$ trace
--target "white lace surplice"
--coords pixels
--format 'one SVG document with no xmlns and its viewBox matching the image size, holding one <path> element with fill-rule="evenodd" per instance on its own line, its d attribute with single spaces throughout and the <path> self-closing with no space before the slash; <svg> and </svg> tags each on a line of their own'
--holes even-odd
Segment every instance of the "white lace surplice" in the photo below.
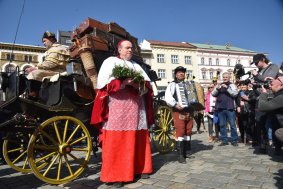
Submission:
<svg viewBox="0 0 283 189">
<path fill-rule="evenodd" d="M 147 123 L 145 106 L 143 97 L 142 97 L 138 95 L 134 95 L 127 90 L 128 89 L 123 89 L 114 94 L 109 97 L 109 112 L 108 121 L 103 125 L 103 129 L 108 130 L 118 131 L 137 130 L 147 129 Z"/>
</svg>

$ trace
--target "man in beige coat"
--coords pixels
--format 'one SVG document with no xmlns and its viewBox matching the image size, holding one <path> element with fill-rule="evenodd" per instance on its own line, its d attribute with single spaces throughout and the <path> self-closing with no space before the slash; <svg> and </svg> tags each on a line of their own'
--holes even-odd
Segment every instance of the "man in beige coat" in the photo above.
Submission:
<svg viewBox="0 0 283 189">
<path fill-rule="evenodd" d="M 42 37 L 42 41 L 47 50 L 45 58 L 43 62 L 38 64 L 35 68 L 28 68 L 26 71 L 29 73 L 27 77 L 29 80 L 33 80 L 42 81 L 43 78 L 47 76 L 52 76 L 62 72 L 66 71 L 66 65 L 69 59 L 69 53 L 68 48 L 60 44 L 56 43 L 56 38 L 54 33 L 47 31 L 46 31 Z"/>
<path fill-rule="evenodd" d="M 41 85 L 43 78 L 49 76 L 53 76 L 59 73 L 66 71 L 66 64 L 68 63 L 69 59 L 69 53 L 68 48 L 60 44 L 56 43 L 56 38 L 54 33 L 47 31 L 46 31 L 42 37 L 42 41 L 47 50 L 46 55 L 43 62 L 36 65 L 38 66 L 34 67 L 31 67 L 24 70 L 28 73 L 27 78 L 29 81 L 28 83 L 29 93 L 28 95 L 30 99 L 32 99 L 36 100 L 38 96 L 39 89 Z"/>
</svg>

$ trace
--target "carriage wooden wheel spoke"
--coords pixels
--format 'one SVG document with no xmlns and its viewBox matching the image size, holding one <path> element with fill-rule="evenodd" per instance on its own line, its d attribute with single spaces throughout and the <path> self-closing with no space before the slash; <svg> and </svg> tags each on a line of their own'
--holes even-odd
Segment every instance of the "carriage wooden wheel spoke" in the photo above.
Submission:
<svg viewBox="0 0 283 189">
<path fill-rule="evenodd" d="M 62 184 L 70 181 L 76 178 L 86 169 L 92 150 L 92 146 L 90 134 L 84 124 L 79 120 L 73 117 L 67 116 L 57 116 L 49 119 L 42 123 L 37 130 L 32 136 L 29 142 L 28 151 L 28 158 L 30 166 L 36 176 L 43 181 L 52 184 Z M 43 163 L 45 166 L 39 168 Z"/>
<path fill-rule="evenodd" d="M 151 135 L 152 141 L 154 145 L 160 153 L 166 153 L 172 151 L 174 148 L 175 138 L 174 140 L 175 132 L 175 128 L 174 130 L 172 111 L 168 106 L 159 106 L 156 112 L 156 122 L 155 127 L 152 132 Z"/>
<path fill-rule="evenodd" d="M 9 134 L 8 135 L 4 140 L 3 143 L 3 155 L 5 160 L 10 167 L 19 172 L 27 173 L 32 171 L 29 166 L 27 159 L 27 149 L 28 143 L 30 136 L 31 135 L 27 133 L 18 132 Z"/>
</svg>

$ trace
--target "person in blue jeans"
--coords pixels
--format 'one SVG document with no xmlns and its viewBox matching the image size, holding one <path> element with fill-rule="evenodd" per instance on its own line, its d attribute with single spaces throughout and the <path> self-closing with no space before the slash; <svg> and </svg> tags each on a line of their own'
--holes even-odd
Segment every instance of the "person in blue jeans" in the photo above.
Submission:
<svg viewBox="0 0 283 189">
<path fill-rule="evenodd" d="M 231 144 L 234 146 L 238 146 L 238 137 L 236 125 L 235 103 L 235 99 L 238 95 L 238 91 L 236 85 L 230 82 L 230 75 L 227 71 L 222 74 L 223 81 L 221 84 L 217 84 L 213 91 L 212 92 L 212 96 L 213 96 L 217 97 L 215 106 L 217 113 L 218 111 L 218 115 L 220 130 L 220 138 L 222 142 L 221 142 L 220 146 L 223 146 L 228 145 L 227 128 L 226 124 L 229 123 L 231 132 Z"/>
</svg>

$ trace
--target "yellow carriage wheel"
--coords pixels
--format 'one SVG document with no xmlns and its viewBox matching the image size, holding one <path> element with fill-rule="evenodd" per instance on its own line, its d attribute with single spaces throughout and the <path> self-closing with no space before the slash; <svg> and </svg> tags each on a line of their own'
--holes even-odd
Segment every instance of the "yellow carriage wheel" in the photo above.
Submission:
<svg viewBox="0 0 283 189">
<path fill-rule="evenodd" d="M 19 172 L 27 173 L 32 171 L 29 166 L 28 162 L 27 153 L 27 148 L 30 137 L 31 134 L 19 132 L 14 133 L 8 134 L 8 136 L 4 139 L 3 144 L 3 155 L 6 162 L 10 167 Z"/>
<path fill-rule="evenodd" d="M 47 183 L 54 184 L 62 184 L 75 179 L 86 169 L 90 158 L 92 147 L 91 138 L 88 130 L 84 124 L 79 120 L 73 117 L 67 116 L 57 116 L 49 119 L 42 123 L 31 137 L 28 147 L 28 158 L 30 166 L 36 176 L 41 180 Z M 48 164 L 41 168 L 40 165 L 46 163 Z"/>
<path fill-rule="evenodd" d="M 151 137 L 154 145 L 160 153 L 167 153 L 173 150 L 174 149 L 175 141 L 175 131 L 173 119 L 172 110 L 170 107 L 166 106 L 159 106 L 157 110 L 155 118 L 156 118 L 156 122 L 155 127 L 152 131 Z"/>
</svg>

